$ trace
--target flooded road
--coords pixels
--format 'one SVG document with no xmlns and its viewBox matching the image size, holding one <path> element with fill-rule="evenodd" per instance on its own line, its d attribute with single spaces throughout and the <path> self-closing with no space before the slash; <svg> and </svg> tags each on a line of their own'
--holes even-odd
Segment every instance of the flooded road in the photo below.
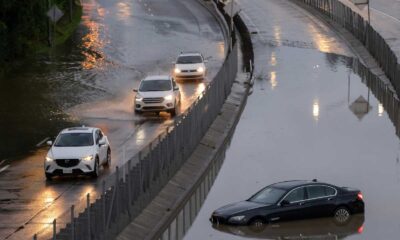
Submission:
<svg viewBox="0 0 400 240">
<path fill-rule="evenodd" d="M 0 239 L 30 239 L 34 233 L 39 232 L 39 239 L 44 236 L 54 218 L 58 218 L 60 225 L 68 220 L 68 208 L 89 193 L 95 198 L 102 181 L 114 171 L 115 167 L 122 164 L 173 123 L 174 119 L 164 113 L 159 116 L 148 114 L 138 116 L 133 113 L 133 88 L 137 87 L 141 79 L 148 75 L 170 74 L 172 63 L 181 51 L 201 51 L 208 61 L 208 77 L 202 82 L 179 83 L 182 95 L 182 111 L 189 107 L 213 77 L 221 65 L 225 55 L 225 40 L 219 25 L 211 13 L 195 0 L 83 0 L 83 15 L 81 24 L 72 38 L 65 44 L 56 48 L 49 54 L 41 54 L 25 61 L 16 71 L 12 72 L 0 80 L 0 140 L 1 144 L 0 155 Z M 35 147 L 47 137 L 53 138 L 62 128 L 83 124 L 102 128 L 109 138 L 112 149 L 112 167 L 108 170 L 103 170 L 99 179 L 81 178 L 59 178 L 51 182 L 44 181 L 43 160 L 47 152 L 47 147 Z"/>
<path fill-rule="evenodd" d="M 226 154 L 225 161 L 213 186 L 193 225 L 185 236 L 187 240 L 208 239 L 359 239 L 398 239 L 400 234 L 399 210 L 400 194 L 400 144 L 395 128 L 386 111 L 385 103 L 390 103 L 392 99 L 387 98 L 384 92 L 371 91 L 358 73 L 356 61 L 352 59 L 353 55 L 340 38 L 306 12 L 287 1 L 240 0 L 245 22 L 250 26 L 250 31 L 259 33 L 253 35 L 255 55 L 255 81 L 252 94 L 249 98 Z M 276 182 L 297 179 L 309 179 L 315 179 L 341 186 L 357 187 L 363 192 L 365 204 L 365 215 L 354 216 L 350 225 L 338 226 L 329 219 L 272 224 L 260 232 L 255 232 L 249 227 L 212 226 L 208 219 L 214 210 L 227 204 L 247 199 L 263 187 Z M 377 96 L 381 99 L 386 98 L 385 102 L 378 101 Z"/>
</svg>

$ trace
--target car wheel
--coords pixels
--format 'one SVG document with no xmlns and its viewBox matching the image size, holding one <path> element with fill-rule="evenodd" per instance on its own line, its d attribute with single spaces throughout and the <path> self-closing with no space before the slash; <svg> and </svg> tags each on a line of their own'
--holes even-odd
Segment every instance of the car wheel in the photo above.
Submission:
<svg viewBox="0 0 400 240">
<path fill-rule="evenodd" d="M 97 156 L 96 158 L 93 171 L 91 175 L 93 176 L 91 177 L 97 178 L 99 175 L 99 160 Z"/>
<path fill-rule="evenodd" d="M 175 109 L 170 110 L 170 113 L 172 117 L 176 116 L 177 112 L 178 105 L 177 105 L 175 101 L 174 108 Z"/>
<path fill-rule="evenodd" d="M 335 222 L 337 222 L 339 224 L 343 224 L 347 222 L 350 218 L 351 213 L 350 213 L 349 209 L 343 206 L 339 207 L 335 210 L 334 215 Z"/>
<path fill-rule="evenodd" d="M 111 151 L 109 147 L 107 151 L 106 162 L 104 164 L 105 167 L 110 167 L 111 165 Z"/>
<path fill-rule="evenodd" d="M 266 227 L 266 225 L 267 225 L 265 220 L 259 217 L 258 217 L 256 218 L 255 218 L 251 220 L 250 220 L 249 224 L 249 228 L 253 231 L 255 232 L 259 232 L 263 231 Z"/>
<path fill-rule="evenodd" d="M 53 174 L 45 173 L 45 176 L 47 181 L 51 181 L 53 176 L 51 175 Z"/>
</svg>

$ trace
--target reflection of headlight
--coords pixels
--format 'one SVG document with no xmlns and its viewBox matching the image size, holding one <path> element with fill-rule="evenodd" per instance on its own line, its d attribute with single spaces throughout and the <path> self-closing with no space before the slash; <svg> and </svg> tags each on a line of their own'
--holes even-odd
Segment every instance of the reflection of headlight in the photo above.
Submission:
<svg viewBox="0 0 400 240">
<path fill-rule="evenodd" d="M 169 101 L 173 99 L 173 96 L 171 95 L 166 95 L 168 96 L 164 97 L 164 99 Z"/>
<path fill-rule="evenodd" d="M 81 158 L 83 161 L 91 161 L 93 159 L 93 155 L 91 155 Z"/>
<path fill-rule="evenodd" d="M 54 159 L 48 156 L 46 156 L 45 160 L 46 158 L 46 162 L 52 162 L 53 160 Z"/>
<path fill-rule="evenodd" d="M 197 70 L 197 72 L 203 73 L 204 72 L 204 68 L 203 67 L 199 67 Z"/>
<path fill-rule="evenodd" d="M 175 68 L 174 71 L 176 73 L 181 73 L 181 70 L 179 68 Z"/>
<path fill-rule="evenodd" d="M 143 98 L 140 94 L 136 94 L 135 100 L 136 99 L 138 101 L 142 101 L 143 99 Z"/>
<path fill-rule="evenodd" d="M 240 222 L 244 220 L 245 216 L 234 216 L 230 218 L 229 217 L 229 222 Z"/>
</svg>

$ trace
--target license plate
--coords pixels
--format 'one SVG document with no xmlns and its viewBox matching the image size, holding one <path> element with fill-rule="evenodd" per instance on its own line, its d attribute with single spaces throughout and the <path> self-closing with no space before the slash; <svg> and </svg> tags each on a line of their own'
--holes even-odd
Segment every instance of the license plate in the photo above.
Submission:
<svg viewBox="0 0 400 240">
<path fill-rule="evenodd" d="M 63 169 L 63 173 L 66 174 L 72 174 L 72 169 Z"/>
</svg>

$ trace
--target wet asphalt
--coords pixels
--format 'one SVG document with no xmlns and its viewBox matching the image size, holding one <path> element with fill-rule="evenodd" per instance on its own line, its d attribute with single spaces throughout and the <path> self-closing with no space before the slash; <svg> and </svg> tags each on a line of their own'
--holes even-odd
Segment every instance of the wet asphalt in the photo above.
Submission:
<svg viewBox="0 0 400 240">
<path fill-rule="evenodd" d="M 353 55 L 341 38 L 307 12 L 288 1 L 272 0 L 240 0 L 241 13 L 253 34 L 255 61 L 254 85 L 246 106 L 233 136 L 222 167 L 214 184 L 194 223 L 185 236 L 186 240 L 210 239 L 398 239 L 400 234 L 399 210 L 400 194 L 400 143 L 394 126 L 381 102 L 375 96 L 379 93 L 368 90 L 364 80 L 353 71 L 352 59 Z M 246 199 L 265 186 L 276 182 L 296 179 L 313 179 L 338 185 L 359 188 L 363 192 L 366 209 L 365 215 L 354 216 L 347 225 L 336 225 L 331 218 L 273 224 L 260 231 L 255 231 L 248 227 L 214 226 L 209 222 L 209 217 L 214 210 L 224 205 Z"/>
<path fill-rule="evenodd" d="M 122 164 L 146 145 L 173 123 L 174 119 L 165 113 L 159 116 L 148 114 L 138 116 L 133 113 L 133 88 L 137 87 L 140 80 L 147 75 L 169 74 L 174 60 L 180 51 L 201 51 L 208 61 L 208 77 L 204 81 L 179 83 L 182 95 L 181 111 L 185 111 L 204 89 L 221 65 L 225 55 L 224 38 L 219 25 L 213 16 L 195 0 L 84 0 L 82 22 L 76 32 L 67 43 L 54 49 L 50 54 L 39 54 L 19 63 L 18 69 L 11 72 L 0 81 L 0 139 L 1 143 L 0 158 L 0 239 L 24 239 L 31 238 L 35 232 L 39 232 L 39 240 L 50 232 L 50 224 L 55 217 L 60 225 L 69 219 L 68 207 L 77 202 L 77 208 L 84 207 L 86 193 L 91 193 L 92 200 L 96 197 L 102 181 L 114 171 L 115 167 Z M 82 178 L 57 178 L 51 182 L 46 182 L 43 170 L 43 160 L 47 152 L 47 146 L 35 146 L 48 137 L 52 138 L 63 128 L 77 125 L 88 125 L 102 128 L 111 142 L 113 163 L 110 170 L 103 170 L 99 179 Z"/>
</svg>

